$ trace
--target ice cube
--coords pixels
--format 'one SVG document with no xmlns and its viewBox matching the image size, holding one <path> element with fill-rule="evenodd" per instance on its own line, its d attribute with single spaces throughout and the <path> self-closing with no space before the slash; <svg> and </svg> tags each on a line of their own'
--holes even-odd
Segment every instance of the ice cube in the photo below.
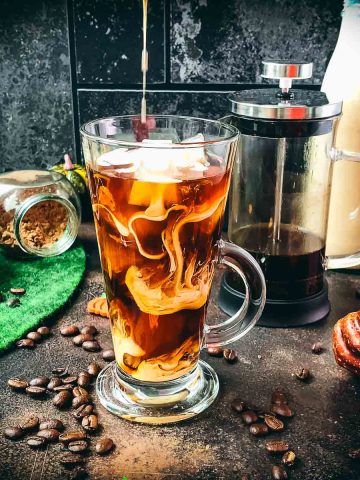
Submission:
<svg viewBox="0 0 360 480">
<path fill-rule="evenodd" d="M 175 158 L 172 153 L 172 150 L 168 148 L 161 148 L 162 145 L 167 146 L 172 144 L 171 140 L 150 140 L 148 139 L 141 142 L 145 145 L 153 145 L 155 148 L 141 148 L 142 151 L 141 156 L 141 167 L 145 170 L 150 173 L 160 174 L 171 173 L 172 167 L 174 167 L 174 162 Z"/>
<path fill-rule="evenodd" d="M 111 167 L 119 174 L 132 173 L 136 179 L 147 182 L 166 183 L 180 182 L 179 177 L 186 177 L 186 171 L 198 172 L 201 174 L 208 168 L 209 164 L 203 147 L 179 146 L 179 144 L 173 144 L 170 139 L 155 140 L 153 139 L 144 139 L 142 142 L 145 147 L 131 148 L 132 149 L 119 148 L 103 154 L 98 159 L 98 165 L 107 168 Z M 185 139 L 182 144 L 199 142 L 204 141 L 204 137 L 201 133 L 196 136 Z"/>
<path fill-rule="evenodd" d="M 181 168 L 190 168 L 194 169 L 198 171 L 203 171 L 203 169 L 197 164 L 206 165 L 207 163 L 204 147 L 192 147 L 188 146 L 190 147 L 184 150 L 182 158 L 182 165 L 177 165 Z M 185 139 L 180 143 L 185 144 L 201 143 L 205 141 L 204 135 L 200 133 L 196 135 Z"/>
<path fill-rule="evenodd" d="M 138 169 L 140 160 L 138 154 L 138 148 L 132 149 L 119 148 L 103 154 L 99 157 L 97 162 L 98 166 L 106 168 L 110 167 L 114 169 L 115 172 L 121 174 L 130 173 L 134 173 Z"/>
<path fill-rule="evenodd" d="M 203 147 L 178 147 L 175 143 L 173 148 L 161 148 L 162 145 L 167 146 L 172 143 L 170 140 L 147 140 L 142 141 L 145 145 L 158 145 L 160 148 L 151 148 L 144 156 L 142 162 L 142 167 L 150 172 L 167 172 L 174 174 L 177 168 L 184 169 L 196 169 L 196 171 L 202 171 L 208 166 L 206 159 L 205 152 Z M 191 143 L 196 143 L 204 141 L 204 137 L 201 133 L 197 135 L 186 139 L 181 142 L 182 144 Z"/>
<path fill-rule="evenodd" d="M 194 136 L 190 137 L 189 137 L 181 141 L 183 142 L 180 143 L 197 143 L 204 142 L 205 140 L 204 135 L 200 133 L 199 133 Z"/>
<path fill-rule="evenodd" d="M 103 154 L 98 157 L 97 164 L 101 166 L 127 166 L 131 163 L 137 158 L 130 154 L 134 151 L 126 148 L 119 148 L 114 150 L 113 150 Z"/>
</svg>

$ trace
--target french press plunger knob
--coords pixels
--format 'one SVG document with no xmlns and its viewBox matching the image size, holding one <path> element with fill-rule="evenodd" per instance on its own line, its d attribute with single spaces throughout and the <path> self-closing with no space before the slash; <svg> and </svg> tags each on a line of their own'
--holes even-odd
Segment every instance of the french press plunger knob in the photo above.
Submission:
<svg viewBox="0 0 360 480">
<path fill-rule="evenodd" d="M 263 72 L 261 76 L 264 78 L 279 80 L 279 85 L 281 92 L 277 95 L 283 99 L 289 99 L 294 96 L 289 91 L 292 85 L 292 81 L 296 79 L 299 80 L 303 80 L 312 77 L 313 63 L 299 62 L 274 61 L 262 60 L 263 68 Z"/>
</svg>

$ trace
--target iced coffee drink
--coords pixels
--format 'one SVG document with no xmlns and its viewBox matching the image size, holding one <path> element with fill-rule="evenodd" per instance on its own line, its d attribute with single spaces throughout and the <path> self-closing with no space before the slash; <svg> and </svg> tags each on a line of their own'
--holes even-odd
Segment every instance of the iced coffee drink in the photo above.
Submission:
<svg viewBox="0 0 360 480">
<path fill-rule="evenodd" d="M 218 240 L 220 235 L 229 179 L 229 171 L 220 157 L 208 154 L 204 148 L 161 148 L 163 142 L 155 140 L 144 140 L 143 145 L 136 148 L 117 148 L 101 155 L 94 166 L 88 163 L 91 194 L 112 329 L 112 334 L 117 363 L 122 370 L 135 379 L 155 382 L 175 379 L 191 371 L 197 363 L 202 341 L 207 303 L 212 281 Z"/>
</svg>

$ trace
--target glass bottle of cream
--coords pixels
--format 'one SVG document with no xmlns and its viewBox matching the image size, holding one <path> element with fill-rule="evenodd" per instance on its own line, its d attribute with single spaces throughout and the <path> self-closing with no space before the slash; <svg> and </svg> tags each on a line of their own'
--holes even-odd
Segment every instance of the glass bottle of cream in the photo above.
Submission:
<svg viewBox="0 0 360 480">
<path fill-rule="evenodd" d="M 326 93 L 330 102 L 343 100 L 343 114 L 338 125 L 335 143 L 337 149 L 360 152 L 360 0 L 345 0 L 341 27 L 337 44 L 325 74 L 321 90 Z M 354 266 L 360 267 L 360 163 L 339 160 L 334 166 L 332 189 L 330 204 L 326 254 L 329 256 L 329 268 L 344 268 Z"/>
</svg>

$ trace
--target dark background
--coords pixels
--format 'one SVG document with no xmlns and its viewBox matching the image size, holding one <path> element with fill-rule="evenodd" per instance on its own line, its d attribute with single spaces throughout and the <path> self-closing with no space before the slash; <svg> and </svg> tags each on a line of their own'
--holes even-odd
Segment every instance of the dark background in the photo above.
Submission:
<svg viewBox="0 0 360 480">
<path fill-rule="evenodd" d="M 59 161 L 65 151 L 71 151 L 79 159 L 79 125 L 87 120 L 108 115 L 139 113 L 141 84 L 140 60 L 142 45 L 142 4 L 139 0 L 0 0 L 0 171 L 33 166 L 44 168 Z M 328 61 L 335 46 L 340 26 L 342 0 L 150 0 L 149 12 L 148 47 L 149 52 L 148 105 L 150 113 L 175 113 L 215 118 L 224 115 L 227 109 L 227 92 L 261 84 L 261 58 L 285 58 L 310 60 L 314 62 L 314 75 L 309 83 L 319 86 Z"/>
</svg>

